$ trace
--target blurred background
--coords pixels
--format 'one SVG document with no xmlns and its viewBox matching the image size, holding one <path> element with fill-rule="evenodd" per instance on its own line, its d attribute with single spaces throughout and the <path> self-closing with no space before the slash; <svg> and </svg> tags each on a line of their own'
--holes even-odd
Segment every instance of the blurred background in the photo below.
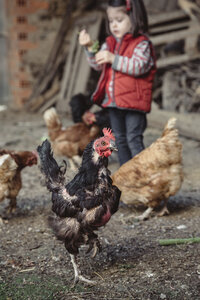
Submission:
<svg viewBox="0 0 200 300">
<path fill-rule="evenodd" d="M 68 113 L 70 109 L 68 104 L 72 96 L 78 93 L 89 95 L 95 88 L 99 74 L 91 69 L 88 65 L 83 51 L 78 43 L 78 32 L 83 28 L 87 28 L 94 40 L 105 41 L 105 20 L 104 9 L 107 1 L 74 0 L 0 0 L 0 105 L 4 105 L 15 110 L 25 110 L 29 112 L 43 112 L 53 105 L 60 111 Z M 148 12 L 150 29 L 149 34 L 156 50 L 158 71 L 155 82 L 153 100 L 157 107 L 162 110 L 175 111 L 179 113 L 200 112 L 200 33 L 199 25 L 200 15 L 200 5 L 198 0 L 144 0 Z"/>
<path fill-rule="evenodd" d="M 200 136 L 199 132 L 200 124 L 200 0 L 144 0 L 148 12 L 150 29 L 149 34 L 154 46 L 157 58 L 157 72 L 153 89 L 153 103 L 151 112 L 148 116 L 148 127 L 143 136 L 146 148 L 159 139 L 166 123 L 172 116 L 177 118 L 176 126 L 183 149 L 184 180 L 179 192 L 168 201 L 170 215 L 162 218 L 153 218 L 143 223 L 123 220 L 130 212 L 137 213 L 135 208 L 131 209 L 121 206 L 117 215 L 113 217 L 110 224 L 100 234 L 104 251 L 93 260 L 88 260 L 89 254 L 80 258 L 84 274 L 97 278 L 99 285 L 92 287 L 78 285 L 77 289 L 72 288 L 72 270 L 65 250 L 55 238 L 47 224 L 47 220 L 51 207 L 46 187 L 41 184 L 41 173 L 37 164 L 22 171 L 22 187 L 17 196 L 17 209 L 10 216 L 7 211 L 8 198 L 0 203 L 0 300 L 92 299 L 129 299 L 154 300 L 158 299 L 175 300 L 199 300 L 200 280 L 200 244 L 179 245 L 170 247 L 160 247 L 157 239 L 170 238 L 186 238 L 199 237 L 200 219 Z M 88 100 L 91 94 L 95 90 L 99 74 L 89 67 L 84 51 L 78 44 L 79 31 L 84 28 L 88 30 L 94 41 L 98 40 L 101 45 L 105 39 L 105 9 L 107 1 L 97 0 L 0 0 L 0 150 L 7 151 L 35 150 L 49 136 L 51 131 L 58 136 L 58 143 L 54 143 L 58 148 L 61 144 L 59 138 L 64 126 L 68 128 L 75 126 L 70 105 L 72 98 L 81 94 L 80 100 Z M 53 111 L 59 126 L 53 123 L 52 128 L 45 123 L 44 115 L 49 110 Z M 109 162 L 109 169 L 113 172 L 119 169 L 118 157 L 113 155 Z M 80 149 L 75 147 L 78 130 L 74 134 L 70 129 L 70 137 L 75 140 L 69 142 L 70 149 Z M 160 171 L 160 160 L 157 160 L 156 171 L 166 175 L 167 168 L 171 165 L 171 161 Z M 56 155 L 60 162 L 76 155 L 70 154 Z M 74 176 L 74 171 L 67 169 L 67 175 L 70 179 Z M 0 189 L 6 173 L 1 170 Z M 179 147 L 174 147 L 175 159 Z M 128 176 L 124 176 L 121 181 L 126 183 Z M 150 157 L 159 156 L 156 150 Z M 80 143 L 84 139 L 86 135 L 81 134 Z M 146 171 L 145 162 L 142 168 Z M 169 147 L 174 144 L 169 141 Z"/>
</svg>

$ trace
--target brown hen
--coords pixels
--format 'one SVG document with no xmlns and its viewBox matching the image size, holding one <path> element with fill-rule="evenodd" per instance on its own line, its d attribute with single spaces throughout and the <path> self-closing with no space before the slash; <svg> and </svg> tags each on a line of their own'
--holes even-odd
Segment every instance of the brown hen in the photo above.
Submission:
<svg viewBox="0 0 200 300">
<path fill-rule="evenodd" d="M 154 208 L 160 205 L 161 201 L 164 200 L 165 204 L 159 216 L 169 213 L 167 209 L 167 201 L 170 196 L 175 195 L 180 188 L 183 180 L 182 155 L 182 145 L 178 136 L 178 131 L 175 127 L 176 119 L 171 117 L 167 123 L 161 137 L 156 140 L 151 146 L 145 149 L 123 165 L 112 175 L 113 184 L 117 186 L 122 192 L 121 201 L 128 205 L 143 205 L 149 208 L 140 216 L 137 219 L 143 220 L 149 217 Z"/>
<path fill-rule="evenodd" d="M 9 207 L 8 208 L 8 212 L 11 213 L 15 211 L 16 207 L 16 198 L 19 192 L 22 187 L 21 171 L 27 166 L 31 166 L 35 164 L 37 164 L 37 153 L 33 151 L 15 151 L 3 149 L 4 150 L 0 150 L 0 159 L 4 159 L 2 158 L 6 156 L 4 155 L 9 155 L 9 157 L 12 158 L 12 162 L 10 158 L 10 162 L 6 165 L 5 164 L 3 170 L 1 167 L 0 176 L 0 180 L 1 184 L 4 180 L 5 182 L 5 178 L 10 172 L 10 175 L 4 185 L 1 185 L 0 202 L 4 200 L 6 198 L 10 199 Z"/>
<path fill-rule="evenodd" d="M 99 136 L 100 130 L 99 126 L 95 125 L 87 125 L 82 122 L 77 123 L 67 128 L 62 128 L 62 123 L 57 113 L 55 108 L 53 107 L 45 111 L 44 116 L 43 115 L 48 131 L 48 135 L 51 142 L 52 148 L 55 154 L 59 156 L 65 156 L 69 159 L 71 167 L 75 169 L 76 164 L 80 164 L 81 160 L 81 156 L 85 148 L 89 142 L 93 140 Z"/>
</svg>

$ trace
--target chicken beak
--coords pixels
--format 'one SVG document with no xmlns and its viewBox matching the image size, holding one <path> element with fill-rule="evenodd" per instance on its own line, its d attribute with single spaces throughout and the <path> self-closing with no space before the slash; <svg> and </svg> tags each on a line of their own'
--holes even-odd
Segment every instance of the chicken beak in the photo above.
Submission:
<svg viewBox="0 0 200 300">
<path fill-rule="evenodd" d="M 111 151 L 118 151 L 118 150 L 114 141 L 112 140 L 110 140 L 110 147 L 109 147 Z"/>
</svg>

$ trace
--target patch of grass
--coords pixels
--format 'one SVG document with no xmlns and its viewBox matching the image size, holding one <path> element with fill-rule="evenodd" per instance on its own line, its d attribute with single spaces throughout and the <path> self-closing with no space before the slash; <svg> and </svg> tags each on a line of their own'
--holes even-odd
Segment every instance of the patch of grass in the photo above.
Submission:
<svg viewBox="0 0 200 300">
<path fill-rule="evenodd" d="M 34 274 L 19 274 L 10 280 L 5 282 L 0 282 L 0 300 L 41 300 L 55 300 L 57 296 L 61 295 L 65 295 L 69 292 L 75 292 L 80 293 L 85 291 L 84 286 L 78 285 L 75 288 L 71 289 L 71 286 L 67 285 L 58 277 L 47 276 L 43 277 L 39 277 Z"/>
</svg>

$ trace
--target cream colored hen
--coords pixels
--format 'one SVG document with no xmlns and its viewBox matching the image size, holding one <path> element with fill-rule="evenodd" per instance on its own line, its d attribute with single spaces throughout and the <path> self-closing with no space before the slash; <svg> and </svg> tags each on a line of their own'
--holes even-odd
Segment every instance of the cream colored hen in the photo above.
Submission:
<svg viewBox="0 0 200 300">
<path fill-rule="evenodd" d="M 154 208 L 158 206 L 164 199 L 165 205 L 159 215 L 164 215 L 165 213 L 169 213 L 167 209 L 167 202 L 169 197 L 176 194 L 180 188 L 183 180 L 182 153 L 182 145 L 178 136 L 178 131 L 175 127 L 176 122 L 176 118 L 171 118 L 167 123 L 161 137 L 159 138 L 147 148 L 123 165 L 112 175 L 113 184 L 117 186 L 122 192 L 121 201 L 129 205 L 143 205 L 149 208 L 140 216 L 137 219 L 143 220 L 149 217 Z"/>
<path fill-rule="evenodd" d="M 0 203 L 6 197 L 9 195 L 9 185 L 11 184 L 14 177 L 16 175 L 17 165 L 15 161 L 10 155 L 11 154 L 5 154 L 0 156 Z"/>
<path fill-rule="evenodd" d="M 22 178 L 21 173 L 24 168 L 28 166 L 30 167 L 37 164 L 37 153 L 34 151 L 18 151 L 6 149 L 0 149 L 0 202 L 7 198 L 11 200 L 7 209 L 8 213 L 13 213 L 16 209 L 17 201 L 17 197 L 22 187 Z"/>
<path fill-rule="evenodd" d="M 14 159 L 8 154 L 5 154 L 0 156 L 0 202 L 4 200 L 5 198 L 9 196 L 10 187 L 15 176 L 17 171 L 17 164 L 16 164 Z M 0 219 L 0 224 L 4 223 L 3 222 L 1 216 Z"/>
</svg>

